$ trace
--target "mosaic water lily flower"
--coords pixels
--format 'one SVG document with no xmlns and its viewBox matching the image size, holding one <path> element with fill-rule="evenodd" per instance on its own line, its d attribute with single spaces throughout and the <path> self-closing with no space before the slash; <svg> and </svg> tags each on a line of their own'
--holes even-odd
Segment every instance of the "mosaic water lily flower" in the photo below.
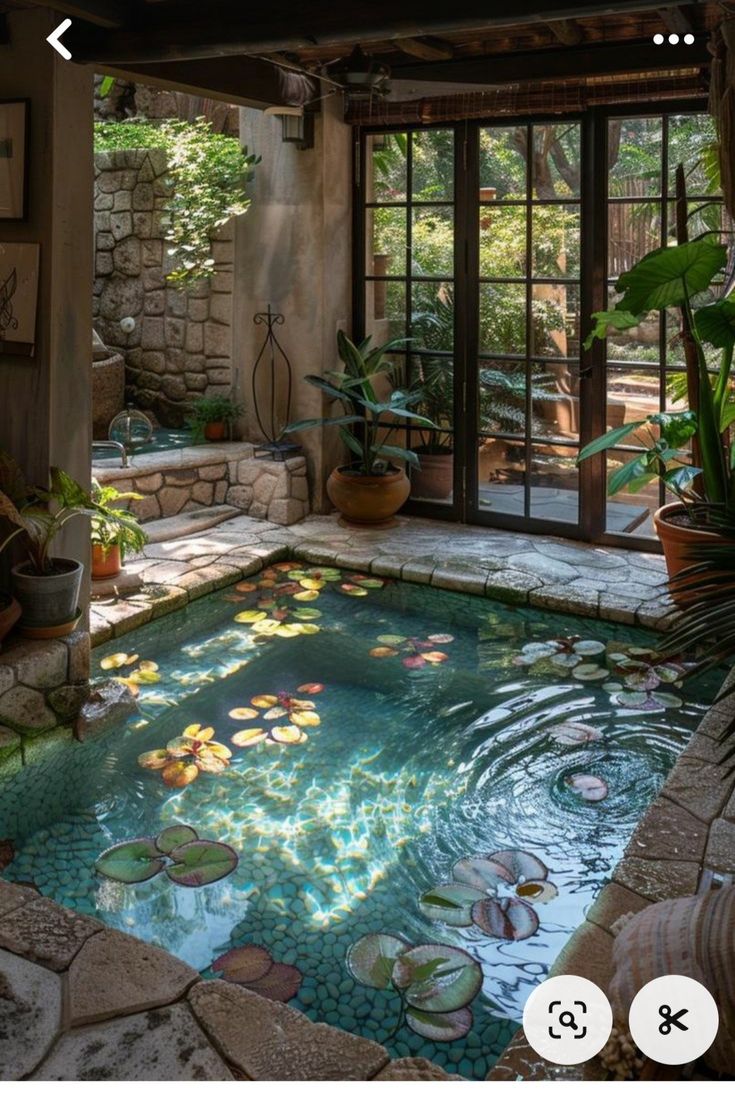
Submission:
<svg viewBox="0 0 735 1099">
<path fill-rule="evenodd" d="M 402 665 L 410 669 L 417 669 L 430 665 L 437 665 L 443 663 L 450 657 L 436 646 L 450 644 L 455 638 L 450 634 L 432 634 L 425 639 L 388 634 L 377 636 L 379 645 L 371 649 L 369 655 L 374 658 L 379 659 L 402 655 Z"/>
<path fill-rule="evenodd" d="M 534 855 L 522 850 L 510 849 L 495 852 L 487 856 L 464 857 L 454 864 L 451 882 L 438 885 L 420 896 L 419 905 L 421 912 L 430 919 L 455 927 L 469 927 L 475 925 L 492 937 L 513 940 L 527 939 L 538 930 L 540 920 L 532 904 L 551 902 L 559 891 L 548 879 L 548 870 L 544 863 Z"/>
<path fill-rule="evenodd" d="M 383 933 L 365 935 L 349 948 L 346 959 L 347 969 L 357 982 L 371 988 L 394 991 L 400 996 L 401 1006 L 397 1029 L 404 1023 L 417 1034 L 432 1041 L 454 1041 L 465 1036 L 471 1028 L 473 1020 L 470 1004 L 482 987 L 482 971 L 478 962 L 462 949 L 438 943 L 413 945 L 403 937 Z"/>
<path fill-rule="evenodd" d="M 120 883 L 131 885 L 145 882 L 163 872 L 175 884 L 190 887 L 198 887 L 218 881 L 232 873 L 238 865 L 239 857 L 236 851 L 227 844 L 211 840 L 201 839 L 192 827 L 182 824 L 169 827 L 154 838 L 146 837 L 124 841 L 105 850 L 96 861 L 95 870 L 100 875 Z"/>
<path fill-rule="evenodd" d="M 167 747 L 142 753 L 138 758 L 138 764 L 145 769 L 160 770 L 164 784 L 171 787 L 184 787 L 197 779 L 200 773 L 221 774 L 229 764 L 232 753 L 226 746 L 214 741 L 214 729 L 210 726 L 205 728 L 198 724 L 192 724 L 187 727 L 180 736 L 168 742 Z"/>
<path fill-rule="evenodd" d="M 131 669 L 127 674 L 114 676 L 114 680 L 126 686 L 134 697 L 138 697 L 141 686 L 149 686 L 161 681 L 158 664 L 150 660 L 142 660 L 138 653 L 117 652 L 101 658 L 100 668 L 105 671 Z"/>
<path fill-rule="evenodd" d="M 533 666 L 542 661 L 547 661 L 556 668 L 571 672 L 574 677 L 580 679 L 605 679 L 609 673 L 597 665 L 588 663 L 589 658 L 603 654 L 606 648 L 603 643 L 592 639 L 584 639 L 576 635 L 567 637 L 556 638 L 541 642 L 531 642 L 524 645 L 520 653 L 513 657 L 512 663 L 517 666 Z"/>
<path fill-rule="evenodd" d="M 589 802 L 599 802 L 607 798 L 609 791 L 608 783 L 599 776 L 595 775 L 578 773 L 566 777 L 564 781 L 567 786 L 582 799 Z"/>
<path fill-rule="evenodd" d="M 321 720 L 316 710 L 316 704 L 309 699 L 297 698 L 287 692 L 280 692 L 276 695 L 258 695 L 251 698 L 249 707 L 239 707 L 229 711 L 229 717 L 236 721 L 260 720 L 271 723 L 284 721 L 288 724 L 259 725 L 240 730 L 231 737 L 231 742 L 238 747 L 251 747 L 264 742 L 284 744 L 303 744 L 309 739 L 304 729 L 320 725 Z M 297 688 L 298 693 L 317 694 L 323 690 L 323 684 L 307 683 Z"/>
<path fill-rule="evenodd" d="M 304 976 L 297 967 L 276 962 L 265 947 L 254 944 L 249 944 L 242 947 L 232 949 L 212 962 L 211 969 L 220 975 L 221 979 L 240 985 L 272 1000 L 285 1003 L 297 995 Z"/>
</svg>

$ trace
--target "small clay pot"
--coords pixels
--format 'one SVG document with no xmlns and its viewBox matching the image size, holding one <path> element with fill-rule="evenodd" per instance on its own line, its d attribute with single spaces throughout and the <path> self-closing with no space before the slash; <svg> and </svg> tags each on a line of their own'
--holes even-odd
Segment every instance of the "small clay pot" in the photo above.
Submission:
<svg viewBox="0 0 735 1099">
<path fill-rule="evenodd" d="M 404 471 L 395 469 L 380 475 L 365 475 L 349 467 L 341 467 L 331 472 L 326 485 L 328 497 L 345 519 L 352 523 L 366 525 L 380 524 L 389 521 L 407 500 L 410 492 L 410 482 Z"/>
<path fill-rule="evenodd" d="M 92 579 L 96 580 L 113 578 L 122 572 L 122 563 L 120 547 L 116 544 L 105 546 L 92 543 Z"/>
<path fill-rule="evenodd" d="M 213 442 L 225 440 L 226 435 L 226 425 L 224 421 L 219 421 L 206 424 L 204 428 L 204 436 L 207 441 Z"/>
<path fill-rule="evenodd" d="M 413 469 L 411 477 L 411 491 L 414 498 L 436 501 L 445 500 L 452 493 L 454 474 L 454 456 L 452 452 L 435 454 L 423 453 L 417 451 L 421 468 Z"/>
</svg>

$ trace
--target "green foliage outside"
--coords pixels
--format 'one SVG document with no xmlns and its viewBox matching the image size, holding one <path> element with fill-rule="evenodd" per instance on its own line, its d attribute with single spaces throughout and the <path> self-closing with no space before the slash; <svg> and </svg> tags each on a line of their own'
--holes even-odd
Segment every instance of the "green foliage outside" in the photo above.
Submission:
<svg viewBox="0 0 735 1099">
<path fill-rule="evenodd" d="M 159 123 L 139 119 L 95 123 L 95 152 L 160 148 L 165 151 L 169 170 L 165 214 L 164 234 L 173 268 L 167 276 L 169 281 L 183 288 L 214 273 L 215 263 L 211 253 L 211 238 L 214 232 L 233 217 L 243 214 L 251 203 L 244 189 L 259 158 L 243 149 L 236 138 L 214 132 L 210 123 L 201 117 L 193 122 L 167 119 Z"/>
</svg>

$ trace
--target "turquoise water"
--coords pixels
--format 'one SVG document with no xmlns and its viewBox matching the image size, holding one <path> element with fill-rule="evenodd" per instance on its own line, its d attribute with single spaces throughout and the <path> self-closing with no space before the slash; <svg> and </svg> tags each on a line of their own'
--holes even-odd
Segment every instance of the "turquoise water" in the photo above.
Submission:
<svg viewBox="0 0 735 1099">
<path fill-rule="evenodd" d="M 138 445 L 134 447 L 133 453 L 138 454 L 149 453 L 182 448 L 192 445 L 192 431 L 184 429 L 178 429 L 156 428 L 150 441 L 142 445 Z"/>
<path fill-rule="evenodd" d="M 138 678 L 141 712 L 95 741 L 67 746 L 5 784 L 0 791 L 0 836 L 15 836 L 17 855 L 4 874 L 16 881 L 34 881 L 44 894 L 169 949 L 210 977 L 212 961 L 231 948 L 253 943 L 266 948 L 276 963 L 300 970 L 301 986 L 290 1002 L 310 1016 L 388 1044 L 394 1055 L 423 1055 L 468 1077 L 483 1078 L 516 1029 L 526 998 L 544 975 L 608 877 L 635 826 L 703 712 L 707 690 L 647 685 L 620 699 L 620 675 L 603 676 L 621 648 L 651 644 L 651 636 L 624 626 L 506 606 L 476 597 L 394 582 L 366 588 L 346 574 L 301 601 L 301 582 L 267 569 L 253 592 L 221 591 L 95 652 L 96 663 L 123 651 L 130 664 L 100 673 Z M 411 1030 L 402 1014 L 399 990 L 367 988 L 346 962 L 348 948 L 366 935 L 385 932 L 417 945 L 436 943 L 462 948 L 482 969 L 482 986 L 469 1004 L 472 1023 L 462 1038 L 438 1042 Z M 419 908 L 420 894 L 450 880 L 457 860 L 511 849 L 532 855 L 546 867 L 549 900 L 526 899 L 539 925 L 524 939 L 498 938 L 480 925 L 449 926 Z M 240 864 L 228 877 L 200 888 L 177 887 L 163 873 L 142 884 L 124 885 L 95 874 L 94 862 L 110 845 L 135 837 L 156 835 L 175 822 L 237 849 Z M 202 772 L 187 787 L 170 788 L 159 771 L 141 768 L 137 757 L 165 746 L 193 722 L 214 728 L 215 739 L 233 753 L 221 774 Z M 252 699 L 282 693 L 309 704 L 318 718 L 320 724 L 296 727 L 308 740 L 237 747 L 230 738 L 243 728 L 279 728 Z M 598 679 L 573 679 L 574 657 L 554 663 L 523 646 L 576 636 L 607 646 L 581 663 L 598 665 Z M 518 904 L 517 883 L 500 882 L 499 899 Z M 242 611 L 265 615 L 275 626 L 233 620 Z M 603 801 L 586 801 L 581 788 L 605 792 Z M 230 718 L 235 708 L 255 710 L 257 718 Z M 314 694 L 297 691 L 306 683 L 324 687 Z M 572 784 L 568 780 L 580 773 L 596 781 Z M 260 608 L 277 591 L 279 606 Z"/>
</svg>

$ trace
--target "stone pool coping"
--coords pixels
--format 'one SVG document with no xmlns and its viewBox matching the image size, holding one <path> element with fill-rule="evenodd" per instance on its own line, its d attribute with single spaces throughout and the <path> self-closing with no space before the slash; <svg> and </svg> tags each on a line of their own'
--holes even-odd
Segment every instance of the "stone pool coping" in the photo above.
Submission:
<svg viewBox="0 0 735 1099">
<path fill-rule="evenodd" d="M 139 595 L 92 607 L 93 644 L 102 643 L 261 569 L 264 565 L 287 556 L 494 597 L 515 603 L 661 629 L 670 606 L 661 594 L 664 564 L 654 555 L 582 546 L 559 539 L 518 537 L 480 528 L 460 528 L 419 520 L 402 520 L 390 531 L 361 531 L 340 527 L 332 517 L 312 517 L 288 530 L 240 516 L 206 532 L 149 546 L 128 568 L 139 573 L 144 585 Z M 639 911 L 658 900 L 695 894 L 705 872 L 735 873 L 735 774 L 727 775 L 718 738 L 735 718 L 735 693 L 725 698 L 720 694 L 669 775 L 662 790 L 639 823 L 617 868 L 561 953 L 552 972 L 583 974 L 606 989 L 610 980 L 614 921 L 622 914 Z M 570 1069 L 549 1064 L 529 1049 L 521 1029 L 487 1079 L 604 1079 L 607 1074 L 598 1059 Z M 413 1061 L 385 1062 L 373 1079 L 446 1079 L 442 1069 Z M 275 1023 L 262 1042 L 269 1051 L 268 1071 L 280 1075 L 256 1077 L 285 1079 L 290 1046 Z M 247 1073 L 251 1064 L 221 1037 L 213 1042 L 228 1072 Z M 177 999 L 167 1012 L 182 1006 L 180 1022 L 168 1015 L 161 1021 L 174 1030 L 194 1017 L 208 1029 L 196 1012 L 197 997 L 215 996 L 205 990 L 186 1002 Z M 160 1001 L 143 1011 L 139 1006 L 127 1012 L 135 1036 L 144 1033 L 149 1015 L 161 1012 Z M 332 1028 L 312 1023 L 298 1013 L 259 999 L 250 1010 L 271 1020 L 274 1007 L 299 1016 L 301 1026 Z M 337 1065 L 335 1079 L 364 1078 L 349 1075 L 351 1060 Z M 55 904 L 57 920 L 85 919 Z M 224 1024 L 229 1022 L 230 1000 L 215 1013 Z M 251 992 L 226 986 L 226 997 Z M 0 917 L 0 949 L 7 946 Z M 232 1042 L 245 1027 L 231 1027 Z M 363 1042 L 337 1030 L 334 1035 Z M 240 1010 L 247 1014 L 247 1005 L 238 997 Z M 165 954 L 171 966 L 183 965 Z M 296 1071 L 314 1071 L 314 1063 Z M 117 1041 L 119 1028 L 109 1038 Z"/>
<path fill-rule="evenodd" d="M 441 1068 L 422 1058 L 393 1059 L 383 1045 L 322 1023 L 312 1022 L 301 1012 L 224 981 L 203 981 L 198 972 L 167 952 L 64 907 L 27 887 L 0 881 L 0 1080 L 67 1080 L 71 1081 L 146 1080 L 443 1080 L 452 1078 Z"/>
<path fill-rule="evenodd" d="M 140 556 L 127 561 L 127 572 L 139 575 L 145 587 L 136 595 L 93 602 L 90 619 L 93 645 L 100 644 L 255 572 L 268 563 L 288 557 L 371 572 L 378 575 L 491 597 L 515 605 L 525 605 L 650 628 L 662 628 L 672 607 L 664 592 L 665 568 L 660 555 L 572 543 L 561 538 L 537 537 L 413 518 L 400 518 L 394 528 L 374 530 L 340 526 L 336 516 L 312 516 L 288 528 L 241 515 L 197 534 L 148 545 Z"/>
</svg>

